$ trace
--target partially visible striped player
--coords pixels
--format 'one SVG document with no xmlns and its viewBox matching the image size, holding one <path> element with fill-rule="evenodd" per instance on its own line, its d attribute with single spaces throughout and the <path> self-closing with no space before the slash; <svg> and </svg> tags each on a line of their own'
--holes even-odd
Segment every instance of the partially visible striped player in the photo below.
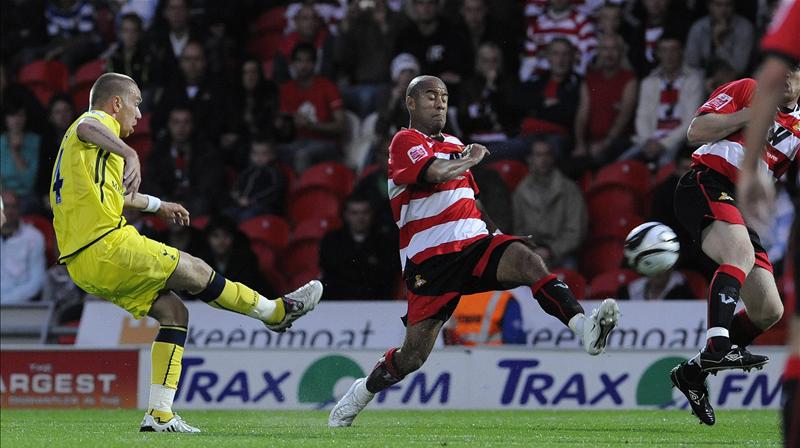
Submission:
<svg viewBox="0 0 800 448">
<path fill-rule="evenodd" d="M 753 103 L 753 116 L 749 123 L 746 141 L 747 151 L 738 184 L 740 205 L 747 218 L 763 221 L 769 218 L 768 210 L 774 196 L 773 180 L 763 175 L 760 164 L 764 154 L 760 142 L 769 130 L 774 135 L 774 129 L 770 129 L 776 106 L 781 103 L 782 94 L 793 78 L 800 75 L 800 2 L 793 0 L 784 0 L 778 7 L 768 32 L 761 42 L 761 47 L 766 57 L 758 75 L 759 91 Z M 788 309 L 794 308 L 794 315 L 790 322 L 788 346 L 789 356 L 783 377 L 783 423 L 784 443 L 785 447 L 800 447 L 800 307 L 797 300 L 800 287 L 800 194 L 800 178 L 795 178 L 795 214 L 793 234 L 789 247 L 793 254 L 794 294 L 786 300 Z"/>
<path fill-rule="evenodd" d="M 463 294 L 509 289 L 519 286 L 528 286 L 544 311 L 554 316 L 571 329 L 589 354 L 596 355 L 604 350 L 608 336 L 618 322 L 619 310 L 614 299 L 606 299 L 590 317 L 586 317 L 583 309 L 566 285 L 549 272 L 543 261 L 530 246 L 529 239 L 500 234 L 478 199 L 478 188 L 470 169 L 479 163 L 489 151 L 480 144 L 465 145 L 456 137 L 442 133 L 448 109 L 448 91 L 441 79 L 431 76 L 421 76 L 412 80 L 406 91 L 406 105 L 410 115 L 409 128 L 400 130 L 390 143 L 388 192 L 394 218 L 399 228 L 400 252 L 404 280 L 407 288 L 408 312 L 403 319 L 408 327 L 402 347 L 388 349 L 367 378 L 358 378 L 331 411 L 328 424 L 332 427 L 350 426 L 357 415 L 377 393 L 390 387 L 421 367 L 428 357 L 443 325 L 450 317 Z"/>
<path fill-rule="evenodd" d="M 61 142 L 53 172 L 50 196 L 61 263 L 65 264 L 73 281 L 84 290 L 120 306 L 138 319 L 149 315 L 161 324 L 152 348 L 151 385 L 148 409 L 140 426 L 140 431 L 169 432 L 200 432 L 173 413 L 172 406 L 180 375 L 188 322 L 188 311 L 178 294 L 203 301 L 214 307 L 256 318 L 273 331 L 283 332 L 297 319 L 314 308 L 321 296 L 322 285 L 316 280 L 281 298 L 269 300 L 245 285 L 225 279 L 200 259 L 140 235 L 133 226 L 127 225 L 122 213 L 123 207 L 153 213 L 166 220 L 182 225 L 189 225 L 189 212 L 181 205 L 138 193 L 141 176 L 137 153 L 120 139 L 131 135 L 140 115 L 141 92 L 134 80 L 122 74 L 108 73 L 97 78 L 90 92 L 90 109 L 79 117 L 67 130 Z"/>
<path fill-rule="evenodd" d="M 715 417 L 704 382 L 707 375 L 719 370 L 739 368 L 744 369 L 759 368 L 768 362 L 768 357 L 752 354 L 745 349 L 755 338 L 779 320 L 783 312 L 770 261 L 760 242 L 752 216 L 743 216 L 739 209 L 735 184 L 741 173 L 747 178 L 755 168 L 773 181 L 783 176 L 797 159 L 800 148 L 800 67 L 795 67 L 784 79 L 767 111 L 752 106 L 757 84 L 755 80 L 746 78 L 720 86 L 700 108 L 689 129 L 688 140 L 705 143 L 693 153 L 693 167 L 680 181 L 675 193 L 676 215 L 706 255 L 719 265 L 709 287 L 707 345 L 697 357 L 676 367 L 671 374 L 672 382 L 689 400 L 695 415 L 705 424 L 714 425 Z M 751 138 L 751 144 L 764 157 L 745 160 L 745 127 L 756 117 L 767 120 L 757 138 Z M 733 315 L 739 298 L 743 300 L 746 309 Z"/>
</svg>

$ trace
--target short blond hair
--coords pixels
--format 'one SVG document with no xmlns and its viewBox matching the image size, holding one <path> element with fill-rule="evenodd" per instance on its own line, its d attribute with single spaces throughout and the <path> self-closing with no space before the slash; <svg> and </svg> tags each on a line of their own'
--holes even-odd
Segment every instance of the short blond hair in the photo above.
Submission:
<svg viewBox="0 0 800 448">
<path fill-rule="evenodd" d="M 114 96 L 122 96 L 128 93 L 130 84 L 136 85 L 136 82 L 130 77 L 126 75 L 117 73 L 105 73 L 96 80 L 90 92 L 90 106 L 93 108 L 102 104 Z"/>
</svg>

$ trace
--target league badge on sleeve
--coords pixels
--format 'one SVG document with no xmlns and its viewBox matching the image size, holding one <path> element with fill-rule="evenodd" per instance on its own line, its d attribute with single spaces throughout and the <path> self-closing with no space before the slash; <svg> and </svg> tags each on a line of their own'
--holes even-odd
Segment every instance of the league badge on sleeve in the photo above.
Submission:
<svg viewBox="0 0 800 448">
<path fill-rule="evenodd" d="M 727 94 L 721 93 L 716 96 L 710 100 L 705 103 L 704 107 L 711 108 L 715 110 L 719 110 L 733 100 L 733 98 Z"/>
<path fill-rule="evenodd" d="M 416 163 L 426 157 L 427 153 L 423 146 L 424 145 L 418 145 L 409 149 L 407 153 L 409 158 L 413 162 L 411 163 Z"/>
</svg>

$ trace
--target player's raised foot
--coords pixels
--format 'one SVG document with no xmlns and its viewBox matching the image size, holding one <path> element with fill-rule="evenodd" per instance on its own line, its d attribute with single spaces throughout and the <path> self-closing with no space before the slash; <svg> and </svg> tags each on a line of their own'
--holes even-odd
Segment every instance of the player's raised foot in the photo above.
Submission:
<svg viewBox="0 0 800 448">
<path fill-rule="evenodd" d="M 715 413 L 710 403 L 708 390 L 704 382 L 697 383 L 688 381 L 685 374 L 686 361 L 671 369 L 670 378 L 673 386 L 679 390 L 688 400 L 692 409 L 692 414 L 696 416 L 702 423 L 710 426 L 715 424 Z"/>
<path fill-rule="evenodd" d="M 177 414 L 174 414 L 172 418 L 163 424 L 156 418 L 151 415 L 146 413 L 140 425 L 140 432 L 165 432 L 188 433 L 201 433 L 200 429 L 197 428 L 190 425 Z"/>
<path fill-rule="evenodd" d="M 603 301 L 599 307 L 594 310 L 589 318 L 585 320 L 584 327 L 583 342 L 585 350 L 591 355 L 597 355 L 603 352 L 607 344 L 608 337 L 617 324 L 620 313 L 619 307 L 614 299 L 608 298 Z"/>
<path fill-rule="evenodd" d="M 741 347 L 735 346 L 726 351 L 713 352 L 705 351 L 701 352 L 699 360 L 702 372 L 715 373 L 722 370 L 741 369 L 747 371 L 754 369 L 762 369 L 769 361 L 768 356 L 753 354 Z"/>
<path fill-rule="evenodd" d="M 339 400 L 330 413 L 328 423 L 328 427 L 347 427 L 351 426 L 354 419 L 360 411 L 364 409 L 375 395 L 366 389 L 366 378 L 358 378 L 351 386 L 343 397 Z"/>
<path fill-rule="evenodd" d="M 281 333 L 285 331 L 291 326 L 293 322 L 314 309 L 320 300 L 323 291 L 323 287 L 321 282 L 317 280 L 312 280 L 296 290 L 285 295 L 282 299 L 284 303 L 285 311 L 285 317 L 280 323 L 274 324 L 265 324 L 270 330 Z"/>
</svg>

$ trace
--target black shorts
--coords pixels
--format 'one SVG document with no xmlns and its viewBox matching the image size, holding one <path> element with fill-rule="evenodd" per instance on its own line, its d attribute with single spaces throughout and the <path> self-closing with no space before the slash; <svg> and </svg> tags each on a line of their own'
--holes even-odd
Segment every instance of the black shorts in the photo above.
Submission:
<svg viewBox="0 0 800 448">
<path fill-rule="evenodd" d="M 746 225 L 735 200 L 735 185 L 725 176 L 705 166 L 695 166 L 679 180 L 675 193 L 674 200 L 675 215 L 682 226 L 686 229 L 697 246 L 701 248 L 702 233 L 704 229 L 714 221 L 722 221 L 734 224 Z M 773 272 L 773 268 L 771 263 L 757 233 L 748 225 L 747 229 L 755 254 L 755 265 Z"/>
<path fill-rule="evenodd" d="M 499 283 L 496 277 L 499 261 L 506 248 L 512 243 L 522 239 L 507 235 L 496 235 L 479 239 L 460 251 L 431 257 L 417 265 L 409 260 L 406 265 L 403 277 L 407 290 L 408 310 L 402 321 L 407 325 L 412 325 L 426 319 L 433 318 L 445 321 L 452 315 L 462 295 L 482 292 L 509 289 Z"/>
</svg>

